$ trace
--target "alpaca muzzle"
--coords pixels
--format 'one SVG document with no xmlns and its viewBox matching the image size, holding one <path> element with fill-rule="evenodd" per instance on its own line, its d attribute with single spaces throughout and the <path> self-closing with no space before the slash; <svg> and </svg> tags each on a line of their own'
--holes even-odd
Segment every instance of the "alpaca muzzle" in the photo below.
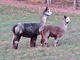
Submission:
<svg viewBox="0 0 80 60">
<path fill-rule="evenodd" d="M 65 22 L 68 24 L 70 22 Z"/>
</svg>

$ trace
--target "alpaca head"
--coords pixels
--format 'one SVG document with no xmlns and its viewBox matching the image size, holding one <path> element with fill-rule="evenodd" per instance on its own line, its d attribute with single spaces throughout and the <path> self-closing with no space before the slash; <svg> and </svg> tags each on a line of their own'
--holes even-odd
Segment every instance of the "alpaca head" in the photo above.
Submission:
<svg viewBox="0 0 80 60">
<path fill-rule="evenodd" d="M 70 21 L 70 18 L 66 16 L 64 16 L 65 22 L 67 25 Z"/>
<path fill-rule="evenodd" d="M 46 7 L 43 13 L 43 15 L 50 16 L 52 14 L 52 10 L 51 12 L 50 9 L 47 8 L 49 7 Z"/>
</svg>

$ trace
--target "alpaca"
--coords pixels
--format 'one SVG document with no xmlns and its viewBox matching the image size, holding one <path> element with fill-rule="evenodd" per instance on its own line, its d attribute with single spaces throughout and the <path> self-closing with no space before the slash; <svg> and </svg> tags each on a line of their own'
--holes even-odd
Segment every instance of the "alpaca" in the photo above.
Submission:
<svg viewBox="0 0 80 60">
<path fill-rule="evenodd" d="M 48 47 L 49 46 L 48 43 L 48 38 L 50 37 L 54 37 L 55 41 L 54 39 L 54 46 L 58 46 L 58 38 L 62 37 L 64 33 L 64 31 L 65 33 L 67 28 L 69 21 L 70 23 L 70 18 L 65 16 L 64 15 L 64 20 L 62 22 L 60 26 L 49 25 L 45 25 L 42 31 L 41 32 L 41 42 L 42 46 L 46 46 L 45 45 Z"/>
<path fill-rule="evenodd" d="M 40 33 L 41 30 L 42 32 L 42 27 L 45 25 L 47 16 L 50 16 L 52 14 L 52 10 L 51 12 L 50 9 L 49 10 L 47 6 L 43 12 L 43 15 L 42 20 L 38 23 L 18 23 L 14 25 L 12 29 L 13 35 L 13 40 L 12 38 L 13 43 L 13 47 L 14 49 L 18 49 L 18 44 L 20 40 L 21 36 L 31 38 L 30 43 L 30 47 L 35 47 L 36 45 L 36 41 L 37 37 Z"/>
</svg>

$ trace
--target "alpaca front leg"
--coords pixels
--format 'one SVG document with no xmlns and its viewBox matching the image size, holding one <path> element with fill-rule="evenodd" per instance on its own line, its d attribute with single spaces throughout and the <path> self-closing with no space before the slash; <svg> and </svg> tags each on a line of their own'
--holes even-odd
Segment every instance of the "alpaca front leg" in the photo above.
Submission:
<svg viewBox="0 0 80 60">
<path fill-rule="evenodd" d="M 36 45 L 36 41 L 37 37 L 32 37 L 30 41 L 30 47 L 35 47 Z"/>
<path fill-rule="evenodd" d="M 48 38 L 44 38 L 46 39 L 41 39 L 41 46 L 44 47 L 44 46 L 49 47 L 48 40 Z"/>
<path fill-rule="evenodd" d="M 49 36 L 49 32 L 48 31 L 45 35 L 42 31 L 41 37 L 42 35 L 41 40 L 42 47 L 46 46 L 49 47 L 48 40 Z"/>
<path fill-rule="evenodd" d="M 54 41 L 54 45 L 55 47 L 58 46 L 58 40 L 56 38 Z"/>
<path fill-rule="evenodd" d="M 36 41 L 32 40 L 30 40 L 30 47 L 35 47 L 36 45 Z"/>
<path fill-rule="evenodd" d="M 45 40 L 42 36 L 41 38 L 41 46 L 44 47 L 44 42 Z"/>
<path fill-rule="evenodd" d="M 42 30 L 40 34 L 41 34 L 41 40 L 40 43 L 41 41 L 41 46 L 44 47 L 44 42 L 45 40 L 44 35 Z"/>
<path fill-rule="evenodd" d="M 45 44 L 46 47 L 49 47 L 48 40 L 47 36 L 45 39 L 44 45 Z"/>
<path fill-rule="evenodd" d="M 45 46 L 49 47 L 48 41 L 47 40 L 49 39 L 45 38 L 41 38 L 41 46 L 44 47 Z"/>
</svg>

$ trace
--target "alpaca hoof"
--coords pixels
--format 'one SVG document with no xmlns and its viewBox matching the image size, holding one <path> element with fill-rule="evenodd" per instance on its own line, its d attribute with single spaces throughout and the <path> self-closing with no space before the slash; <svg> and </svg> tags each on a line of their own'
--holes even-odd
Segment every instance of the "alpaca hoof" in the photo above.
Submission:
<svg viewBox="0 0 80 60">
<path fill-rule="evenodd" d="M 59 44 L 54 44 L 55 47 L 59 46 L 57 45 Z"/>
<path fill-rule="evenodd" d="M 14 49 L 18 49 L 18 47 L 17 46 L 13 46 Z"/>
<path fill-rule="evenodd" d="M 29 47 L 35 47 L 37 46 L 32 45 Z"/>
<path fill-rule="evenodd" d="M 29 47 L 33 47 L 35 46 L 31 46 Z"/>
<path fill-rule="evenodd" d="M 49 47 L 49 44 L 47 43 L 43 44 L 47 47 Z"/>
<path fill-rule="evenodd" d="M 30 45 L 30 47 L 36 47 L 35 43 L 34 45 Z"/>
<path fill-rule="evenodd" d="M 41 44 L 41 47 L 44 47 L 44 44 Z"/>
<path fill-rule="evenodd" d="M 48 44 L 47 47 L 50 47 Z"/>
</svg>

